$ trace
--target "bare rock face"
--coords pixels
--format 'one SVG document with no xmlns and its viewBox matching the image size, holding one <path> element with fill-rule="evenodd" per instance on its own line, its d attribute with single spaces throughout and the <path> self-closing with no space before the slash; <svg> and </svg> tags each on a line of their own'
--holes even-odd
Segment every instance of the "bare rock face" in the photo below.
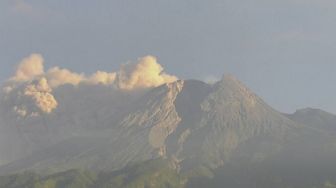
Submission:
<svg viewBox="0 0 336 188">
<path fill-rule="evenodd" d="M 201 164 L 212 168 L 216 168 L 223 165 L 231 159 L 238 147 L 253 138 L 260 138 L 264 135 L 275 135 L 269 143 L 277 140 L 282 140 L 288 132 L 296 127 L 295 123 L 284 117 L 270 107 L 257 96 L 237 80 L 230 76 L 224 78 L 214 85 L 210 85 L 197 81 L 186 81 L 185 85 L 175 101 L 176 109 L 182 120 L 173 134 L 167 138 L 167 154 L 179 162 L 182 168 L 188 169 Z"/>
<path fill-rule="evenodd" d="M 130 129 L 148 129 L 149 132 L 148 139 L 149 144 L 154 148 L 160 148 L 164 146 L 164 143 L 167 137 L 175 130 L 181 119 L 176 112 L 174 102 L 179 92 L 182 90 L 184 81 L 177 81 L 177 82 L 166 84 L 160 87 L 155 89 L 147 94 L 142 101 L 136 104 L 135 111 L 129 112 L 126 118 L 121 121 L 121 126 Z"/>
<path fill-rule="evenodd" d="M 167 85 L 168 89 L 168 92 L 164 99 L 160 112 L 164 114 L 159 114 L 159 115 L 158 119 L 162 119 L 164 121 L 158 121 L 151 129 L 149 135 L 149 143 L 155 148 L 163 148 L 165 147 L 165 142 L 167 137 L 175 131 L 177 127 L 181 120 L 176 111 L 176 109 L 174 103 L 178 94 L 179 93 L 180 93 L 183 87 L 183 81 L 180 81 L 175 83 Z"/>
</svg>

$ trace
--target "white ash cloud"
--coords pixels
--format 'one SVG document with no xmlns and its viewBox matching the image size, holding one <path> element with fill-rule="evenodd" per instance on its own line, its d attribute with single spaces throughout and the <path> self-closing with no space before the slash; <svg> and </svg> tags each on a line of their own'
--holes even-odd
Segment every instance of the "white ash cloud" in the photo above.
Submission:
<svg viewBox="0 0 336 188">
<path fill-rule="evenodd" d="M 114 73 L 110 73 L 101 71 L 97 71 L 97 72 L 93 74 L 89 77 L 88 82 L 92 84 L 98 84 L 109 85 L 113 84 L 116 78 L 116 76 L 117 74 L 113 72 Z"/>
<path fill-rule="evenodd" d="M 44 69 L 44 60 L 42 56 L 38 54 L 33 54 L 28 57 L 23 59 L 19 65 L 13 78 L 9 80 L 16 82 L 25 82 L 41 78 L 42 77 L 46 78 L 48 83 L 52 88 L 56 88 L 62 85 L 68 84 L 75 85 L 75 86 L 81 83 L 96 84 L 114 85 L 121 89 L 130 90 L 144 88 L 156 87 L 165 83 L 176 81 L 177 77 L 163 72 L 163 67 L 159 64 L 154 56 L 147 56 L 138 59 L 137 63 L 131 63 L 122 65 L 120 70 L 115 72 L 110 72 L 98 71 L 90 76 L 86 76 L 82 73 L 71 72 L 70 70 L 57 67 L 53 67 L 46 71 Z"/>
<path fill-rule="evenodd" d="M 2 98 L 1 105 L 6 108 L 23 117 L 32 116 L 38 116 L 42 114 L 50 114 L 53 110 L 57 108 L 58 104 L 55 98 L 52 93 L 52 90 L 45 78 L 40 78 L 40 79 L 32 81 L 17 86 L 12 88 L 9 92 L 4 95 L 6 96 Z"/>
<path fill-rule="evenodd" d="M 67 84 L 76 85 L 86 80 L 85 76 L 83 74 L 79 74 L 66 69 L 62 69 L 58 67 L 56 67 L 49 69 L 45 75 L 44 75 L 50 84 L 51 87 L 56 88 L 59 86 Z"/>
<path fill-rule="evenodd" d="M 37 116 L 43 114 L 50 114 L 57 108 L 58 104 L 57 98 L 53 94 L 53 90 L 57 90 L 61 85 L 72 85 L 80 88 L 82 84 L 87 85 L 104 85 L 111 86 L 122 91 L 136 91 L 134 90 L 156 87 L 165 83 L 169 83 L 177 80 L 177 77 L 163 72 L 163 67 L 158 63 L 156 58 L 152 56 L 148 56 L 138 59 L 137 63 L 129 63 L 121 66 L 120 71 L 112 72 L 98 71 L 91 75 L 87 76 L 82 73 L 77 73 L 67 69 L 56 67 L 51 68 L 45 71 L 44 66 L 44 60 L 41 54 L 31 54 L 30 56 L 23 59 L 18 66 L 14 76 L 5 83 L 2 89 L 2 93 L 3 95 L 1 105 L 13 110 L 17 115 L 25 117 L 28 116 Z"/>
<path fill-rule="evenodd" d="M 175 82 L 178 77 L 167 74 L 163 72 L 163 67 L 157 63 L 157 59 L 152 56 L 147 56 L 139 59 L 137 64 L 127 64 L 122 67 L 118 74 L 117 84 L 119 88 L 129 90 L 141 88 L 156 87 L 165 83 Z"/>
<path fill-rule="evenodd" d="M 44 61 L 42 56 L 38 54 L 32 54 L 28 57 L 24 58 L 18 66 L 15 74 L 13 78 L 10 78 L 14 81 L 28 81 L 33 79 L 40 75 L 44 74 Z"/>
<path fill-rule="evenodd" d="M 52 90 L 48 84 L 47 80 L 45 78 L 41 78 L 41 79 L 34 83 L 28 85 L 24 90 L 24 96 L 30 97 L 34 102 L 34 103 L 39 110 L 44 113 L 51 113 L 57 106 L 58 105 L 56 100 L 52 94 Z"/>
</svg>

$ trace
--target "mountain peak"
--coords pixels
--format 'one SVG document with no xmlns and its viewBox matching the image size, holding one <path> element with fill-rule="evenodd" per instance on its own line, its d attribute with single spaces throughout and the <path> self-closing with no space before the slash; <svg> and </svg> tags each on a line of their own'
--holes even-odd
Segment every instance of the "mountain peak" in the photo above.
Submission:
<svg viewBox="0 0 336 188">
<path fill-rule="evenodd" d="M 236 77 L 230 74 L 227 74 L 223 75 L 221 80 L 218 81 L 218 83 L 227 83 L 229 82 L 234 83 L 239 85 L 243 85 Z"/>
<path fill-rule="evenodd" d="M 294 114 L 298 115 L 300 114 L 304 114 L 319 113 L 324 113 L 322 112 L 328 113 L 320 109 L 309 107 L 306 108 L 304 108 L 296 110 Z"/>
<path fill-rule="evenodd" d="M 255 106 L 258 101 L 262 101 L 261 99 L 235 77 L 231 75 L 224 75 L 223 78 L 214 85 L 214 90 L 216 90 L 218 94 L 222 101 L 228 101 L 226 102 L 232 101 L 230 102 L 236 101 L 236 102 L 244 104 L 251 107 Z"/>
<path fill-rule="evenodd" d="M 322 110 L 320 109 L 312 108 L 308 108 L 300 109 L 295 112 L 296 113 L 291 114 L 287 114 L 286 116 L 294 121 L 298 122 L 302 124 L 310 126 L 316 128 L 318 127 L 328 131 L 336 131 L 336 115 L 333 114 Z"/>
</svg>

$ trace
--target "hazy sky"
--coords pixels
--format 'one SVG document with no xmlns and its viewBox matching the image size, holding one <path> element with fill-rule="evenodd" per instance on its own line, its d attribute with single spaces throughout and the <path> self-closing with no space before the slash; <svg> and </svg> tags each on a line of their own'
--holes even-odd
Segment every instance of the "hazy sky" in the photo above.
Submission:
<svg viewBox="0 0 336 188">
<path fill-rule="evenodd" d="M 59 66 L 79 72 L 91 73 L 100 70 L 112 71 L 119 69 L 119 65 L 146 55 L 153 55 L 157 57 L 160 64 L 165 67 L 165 71 L 183 78 L 209 79 L 220 78 L 223 73 L 233 74 L 241 80 L 275 108 L 284 112 L 292 112 L 296 109 L 309 106 L 322 108 L 336 114 L 336 36 L 336 0 L 165 0 L 18 0 L 0 0 L 0 80 L 4 80 L 12 74 L 17 63 L 23 58 L 32 53 L 40 53 L 44 56 L 47 67 Z"/>
</svg>

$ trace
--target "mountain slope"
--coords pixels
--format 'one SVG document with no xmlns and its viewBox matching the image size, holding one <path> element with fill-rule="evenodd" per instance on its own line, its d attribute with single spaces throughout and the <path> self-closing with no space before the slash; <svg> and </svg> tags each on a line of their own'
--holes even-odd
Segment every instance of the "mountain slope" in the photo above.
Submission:
<svg viewBox="0 0 336 188">
<path fill-rule="evenodd" d="M 296 122 L 307 125 L 311 127 L 322 129 L 329 131 L 336 132 L 336 115 L 329 113 L 319 109 L 307 108 L 305 109 L 298 110 L 293 114 L 286 114 L 287 117 Z"/>
<path fill-rule="evenodd" d="M 185 167 L 190 168 L 195 166 L 195 164 L 201 164 L 211 168 L 216 168 L 224 164 L 226 160 L 229 160 L 233 152 L 241 144 L 252 138 L 267 135 L 273 138 L 269 140 L 282 139 L 290 129 L 295 129 L 297 125 L 274 110 L 265 103 L 237 80 L 231 76 L 227 76 L 222 80 L 209 88 L 211 86 L 203 85 L 202 91 L 206 91 L 201 100 L 190 100 L 192 104 L 188 104 L 186 97 L 197 99 L 200 92 L 188 91 L 187 85 L 178 97 L 176 103 L 177 111 L 182 117 L 182 122 L 178 127 L 177 131 L 172 134 L 176 137 L 169 137 L 167 141 L 168 149 L 172 156 Z M 196 88 L 195 85 L 190 88 Z"/>
<path fill-rule="evenodd" d="M 213 176 L 211 172 L 219 168 L 231 165 L 240 168 L 269 161 L 274 161 L 280 163 L 287 160 L 295 160 L 302 157 L 308 161 L 315 159 L 330 161 L 336 156 L 336 139 L 324 131 L 297 123 L 273 109 L 261 99 L 236 79 L 231 76 L 226 76 L 220 81 L 213 85 L 194 80 L 178 81 L 155 88 L 145 92 L 141 97 L 134 97 L 129 100 L 123 95 L 113 101 L 85 113 L 89 114 L 99 112 L 96 120 L 88 122 L 86 118 L 76 111 L 65 115 L 64 119 L 76 119 L 74 126 L 68 120 L 66 125 L 62 126 L 61 132 L 72 131 L 53 143 L 48 143 L 38 150 L 34 150 L 30 156 L 21 159 L 0 167 L 0 173 L 5 174 L 21 171 L 31 170 L 46 174 L 55 173 L 73 169 L 87 169 L 95 171 L 114 171 L 136 163 L 159 158 L 168 160 L 176 171 L 189 177 L 208 176 Z M 92 101 L 79 99 L 72 102 L 84 105 L 92 105 Z M 50 117 L 45 124 L 55 124 L 57 120 Z M 41 135 L 28 131 L 23 134 L 30 134 L 38 139 Z M 71 108 L 67 104 L 63 104 L 65 108 Z M 55 131 L 60 135 L 60 131 Z"/>
<path fill-rule="evenodd" d="M 96 173 L 91 171 L 79 170 L 70 170 L 46 176 L 39 175 L 34 173 L 26 173 L 4 176 L 0 177 L 0 188 L 20 188 L 24 187 L 29 188 L 97 188 L 107 188 L 111 187 L 116 188 L 142 188 L 146 187 L 151 188 L 156 188 L 160 187 L 165 188 L 171 188 L 169 187 L 179 188 L 186 187 L 187 179 L 179 175 L 176 171 L 169 167 L 169 162 L 165 160 L 151 160 L 139 164 L 135 164 L 131 166 L 128 166 L 120 170 L 112 172 L 104 172 Z"/>
<path fill-rule="evenodd" d="M 166 84 L 147 92 L 145 96 L 129 105 L 120 106 L 117 117 L 114 114 L 98 121 L 95 129 L 87 129 L 80 128 L 81 132 L 76 131 L 76 135 L 65 139 L 47 148 L 36 151 L 31 155 L 1 168 L 0 170 L 5 173 L 29 169 L 51 173 L 74 168 L 85 168 L 101 170 L 110 170 L 123 167 L 129 163 L 139 161 L 143 161 L 159 157 L 163 155 L 160 146 L 159 139 L 164 135 L 169 133 L 169 127 L 174 128 L 180 119 L 175 112 L 173 103 L 174 99 L 179 91 L 179 86 L 184 83 L 180 81 L 172 84 Z M 115 107 L 103 106 L 102 108 L 110 109 Z M 77 122 L 76 126 L 81 126 Z"/>
<path fill-rule="evenodd" d="M 50 175 L 40 175 L 33 173 L 24 173 L 4 176 L 0 177 L 0 188 L 65 188 L 107 188 L 111 187 L 116 188 L 140 188 L 151 187 L 155 188 L 159 187 L 166 188 L 201 188 L 205 187 L 218 188 L 224 187 L 241 188 L 253 187 L 264 188 L 272 187 L 277 188 L 289 187 L 298 188 L 331 188 L 336 187 L 335 168 L 330 167 L 327 174 L 325 170 L 319 171 L 324 167 L 319 167 L 314 169 L 304 168 L 297 168 L 297 165 L 290 168 L 277 166 L 277 163 L 270 166 L 260 164 L 249 164 L 249 166 L 239 167 L 232 165 L 227 165 L 210 172 L 213 177 L 205 176 L 194 178 L 178 172 L 172 168 L 170 161 L 157 159 L 143 162 L 129 166 L 117 171 L 109 172 L 95 172 L 83 170 L 70 170 Z"/>
</svg>

